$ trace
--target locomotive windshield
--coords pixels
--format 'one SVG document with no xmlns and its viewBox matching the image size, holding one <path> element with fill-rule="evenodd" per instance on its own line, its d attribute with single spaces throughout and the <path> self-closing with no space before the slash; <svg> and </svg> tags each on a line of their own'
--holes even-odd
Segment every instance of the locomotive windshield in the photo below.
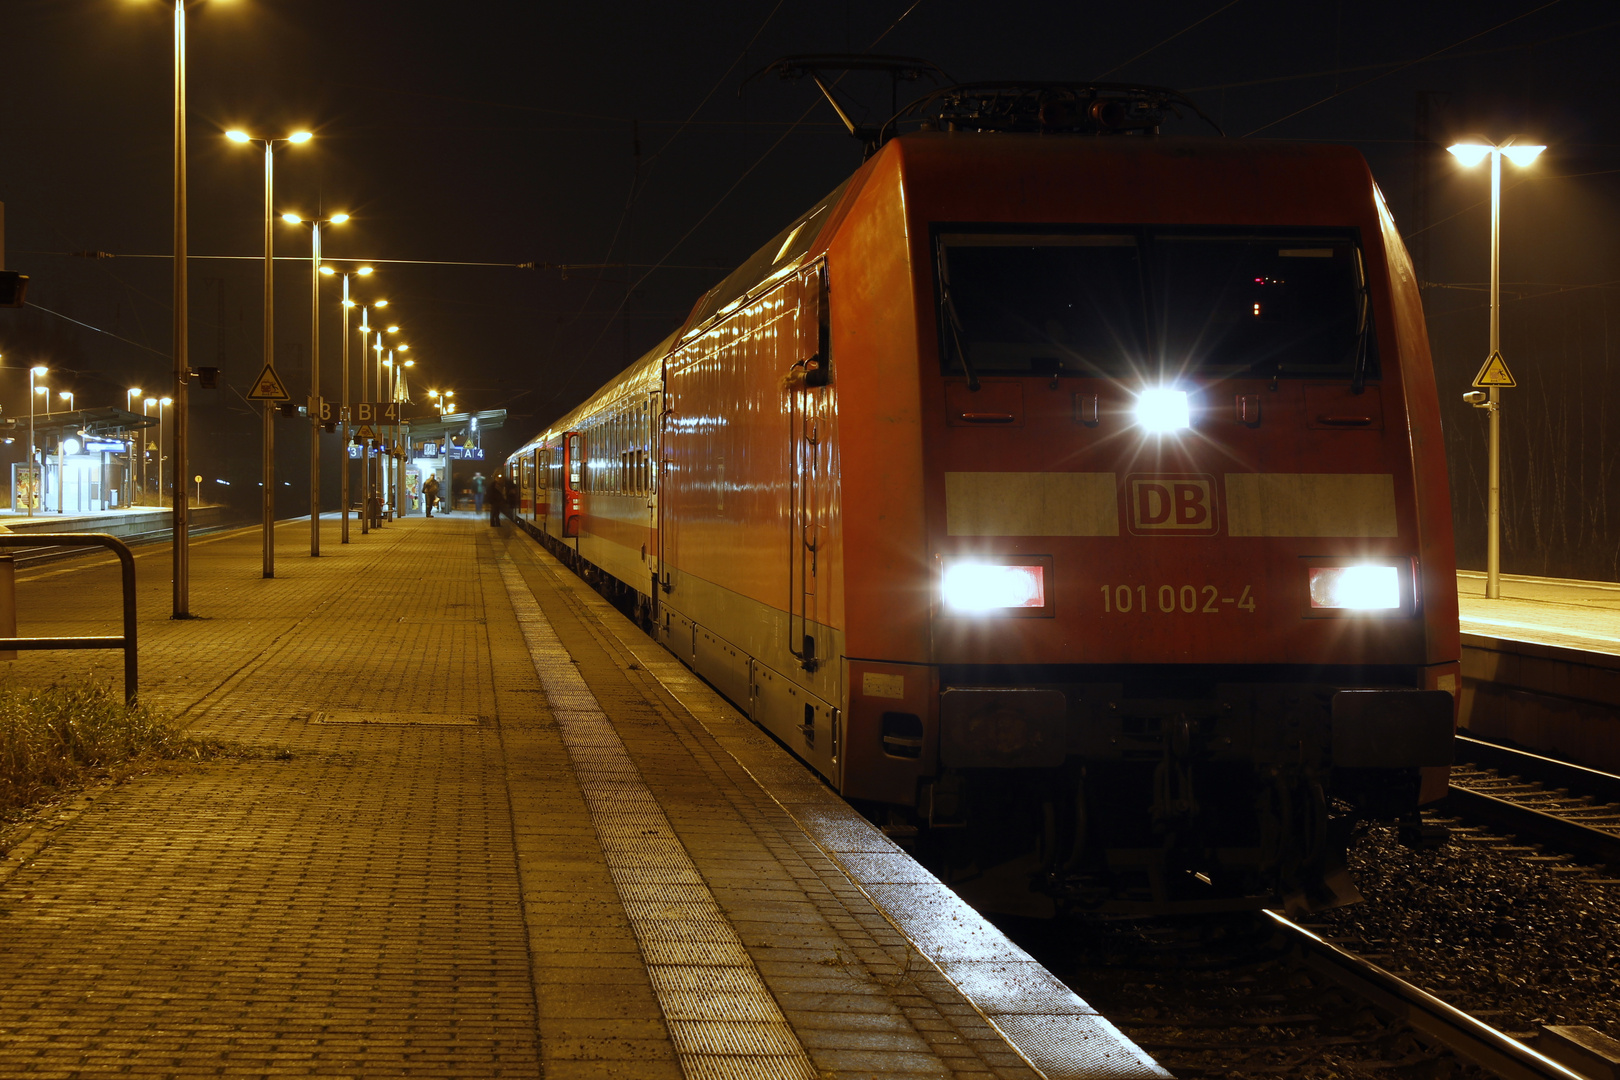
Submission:
<svg viewBox="0 0 1620 1080">
<path fill-rule="evenodd" d="M 1075 375 L 1186 374 L 1353 378 L 1376 375 L 1360 252 L 1354 237 L 1345 233 L 1136 227 L 1084 232 L 1007 232 L 954 227 L 936 234 L 943 370 L 964 375 L 963 351 L 975 375 Z"/>
</svg>

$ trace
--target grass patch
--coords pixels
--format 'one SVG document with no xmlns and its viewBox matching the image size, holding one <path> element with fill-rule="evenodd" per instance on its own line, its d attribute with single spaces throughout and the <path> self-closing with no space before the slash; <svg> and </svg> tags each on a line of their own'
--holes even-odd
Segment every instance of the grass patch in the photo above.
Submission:
<svg viewBox="0 0 1620 1080">
<path fill-rule="evenodd" d="M 18 820 L 31 808 L 128 766 L 157 761 L 199 761 L 231 753 L 227 743 L 185 734 L 169 716 L 143 706 L 126 707 L 121 697 L 96 684 L 34 688 L 0 686 L 0 823 Z"/>
</svg>

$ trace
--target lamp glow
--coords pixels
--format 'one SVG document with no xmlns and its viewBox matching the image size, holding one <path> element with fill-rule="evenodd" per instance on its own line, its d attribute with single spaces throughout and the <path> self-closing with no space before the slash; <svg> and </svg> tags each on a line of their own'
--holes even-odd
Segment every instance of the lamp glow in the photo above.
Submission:
<svg viewBox="0 0 1620 1080">
<path fill-rule="evenodd" d="M 1466 167 L 1472 167 L 1481 163 L 1494 147 L 1488 144 L 1469 142 L 1463 142 L 1447 147 L 1448 152 L 1452 154 Z"/>
<path fill-rule="evenodd" d="M 318 271 L 324 275 L 331 276 L 337 273 L 331 266 L 321 266 Z"/>
<path fill-rule="evenodd" d="M 297 215 L 289 212 L 282 215 L 282 220 L 287 223 L 292 224 L 302 224 L 303 220 Z"/>
<path fill-rule="evenodd" d="M 70 456 L 78 454 L 82 446 L 77 438 L 69 437 L 62 441 L 62 450 L 65 456 Z"/>
<path fill-rule="evenodd" d="M 1397 609 L 1402 605 L 1399 574 L 1396 567 L 1385 565 L 1358 565 L 1337 567 L 1310 567 L 1309 572 L 1309 588 L 1312 609 L 1387 610 Z"/>
<path fill-rule="evenodd" d="M 1138 396 L 1135 413 L 1138 422 L 1148 433 L 1161 434 L 1171 434 L 1190 427 L 1190 406 L 1187 391 L 1162 388 L 1143 390 Z"/>
<path fill-rule="evenodd" d="M 355 271 L 356 275 L 363 276 L 369 275 L 375 271 L 371 266 L 363 266 Z"/>
<path fill-rule="evenodd" d="M 1521 167 L 1527 167 L 1547 148 L 1543 145 L 1514 145 L 1502 147 L 1502 152 L 1514 165 Z"/>
<path fill-rule="evenodd" d="M 43 365 L 32 367 L 32 373 L 37 376 L 42 376 L 48 373 L 49 368 Z"/>
<path fill-rule="evenodd" d="M 287 141 L 293 143 L 301 143 L 309 141 L 312 137 L 312 133 L 305 131 L 299 131 L 288 136 Z"/>
<path fill-rule="evenodd" d="M 946 606 L 958 612 L 973 613 L 1003 609 L 1040 608 L 1045 607 L 1044 570 L 1041 566 L 997 564 L 961 561 L 950 564 L 945 571 L 943 581 L 943 598 Z"/>
<path fill-rule="evenodd" d="M 250 136 L 244 132 L 237 130 L 225 131 L 225 136 L 232 141 L 240 143 L 245 143 L 250 141 Z"/>
<path fill-rule="evenodd" d="M 343 223 L 349 220 L 349 215 L 345 213 L 340 213 L 334 215 L 329 219 L 330 223 L 337 224 Z"/>
</svg>

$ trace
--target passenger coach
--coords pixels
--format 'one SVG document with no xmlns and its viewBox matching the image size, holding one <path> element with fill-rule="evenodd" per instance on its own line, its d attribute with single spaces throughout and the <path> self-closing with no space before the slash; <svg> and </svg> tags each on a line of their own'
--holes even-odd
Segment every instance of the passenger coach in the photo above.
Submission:
<svg viewBox="0 0 1620 1080">
<path fill-rule="evenodd" d="M 642 619 L 660 641 L 824 777 L 982 903 L 1016 910 L 1172 910 L 1270 904 L 1321 906 L 1355 898 L 1341 859 L 1356 818 L 1399 820 L 1408 841 L 1426 841 L 1417 807 L 1445 792 L 1459 654 L 1450 507 L 1434 381 L 1414 270 L 1365 161 L 1345 147 L 1112 133 L 1095 108 L 1066 125 L 984 105 L 1035 92 L 966 87 L 936 98 L 920 129 L 888 138 L 855 174 L 702 298 L 679 330 L 509 459 L 524 524 Z M 1132 116 L 1164 104 L 1150 92 L 1067 87 L 1072 98 L 1115 101 Z"/>
</svg>

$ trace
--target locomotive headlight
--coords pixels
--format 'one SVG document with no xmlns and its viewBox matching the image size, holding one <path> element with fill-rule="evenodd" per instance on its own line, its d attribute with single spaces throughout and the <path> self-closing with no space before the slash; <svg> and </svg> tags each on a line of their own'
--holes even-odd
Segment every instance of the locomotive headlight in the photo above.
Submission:
<svg viewBox="0 0 1620 1080">
<path fill-rule="evenodd" d="M 1349 565 L 1343 566 L 1309 568 L 1309 583 L 1310 601 L 1312 609 L 1391 610 L 1401 608 L 1400 576 L 1397 567 L 1390 565 Z"/>
<path fill-rule="evenodd" d="M 965 614 L 987 612 L 1005 609 L 1040 609 L 1046 607 L 1046 585 L 1043 565 L 1013 565 L 968 561 L 953 561 L 945 567 L 943 582 L 943 596 L 945 607 L 953 612 Z"/>
<path fill-rule="evenodd" d="M 1171 434 L 1190 427 L 1190 413 L 1189 396 L 1186 391 L 1166 388 L 1155 388 L 1141 391 L 1138 395 L 1135 410 L 1137 421 L 1145 431 L 1155 434 Z"/>
</svg>

